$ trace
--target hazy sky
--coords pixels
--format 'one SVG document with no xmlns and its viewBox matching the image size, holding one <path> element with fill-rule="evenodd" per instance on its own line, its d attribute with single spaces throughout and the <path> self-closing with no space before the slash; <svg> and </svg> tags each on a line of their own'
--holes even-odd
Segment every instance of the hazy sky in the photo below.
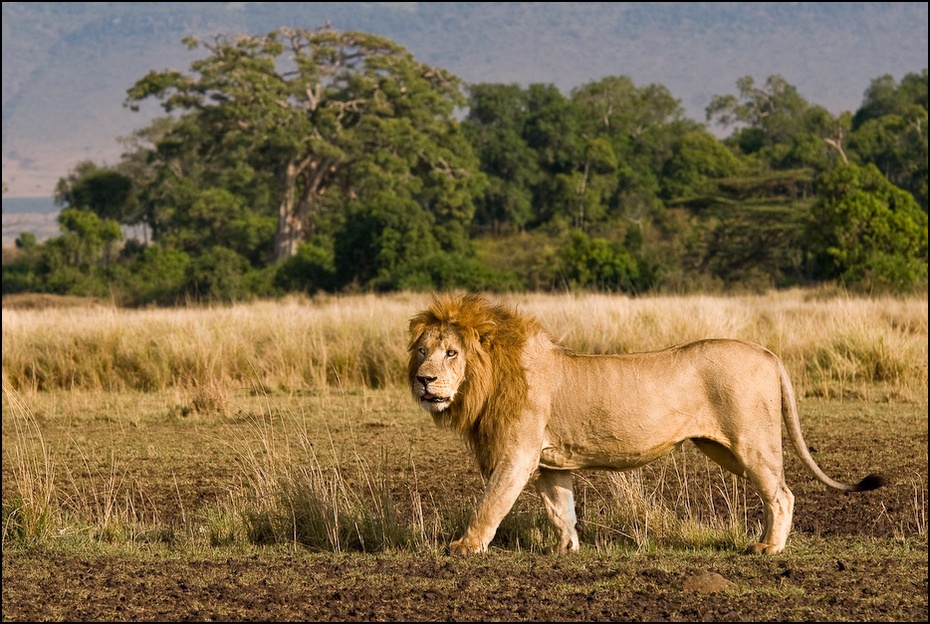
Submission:
<svg viewBox="0 0 930 624">
<path fill-rule="evenodd" d="M 160 110 L 154 105 L 144 114 L 133 114 L 122 106 L 127 88 L 151 69 L 187 69 L 192 57 L 179 42 L 184 35 L 247 32 L 258 35 L 283 25 L 316 28 L 328 19 L 336 29 L 356 29 L 383 35 L 407 47 L 419 60 L 448 69 L 467 82 L 554 83 L 566 94 L 574 87 L 612 75 L 627 75 L 639 86 L 655 83 L 667 87 L 693 120 L 704 121 L 704 109 L 715 94 L 736 93 L 736 79 L 751 74 L 761 85 L 769 75 L 780 74 L 809 101 L 836 113 L 857 108 L 871 80 L 888 73 L 897 79 L 927 67 L 927 3 L 56 3 L 3 2 L 3 182 L 9 187 L 5 197 L 50 197 L 57 182 L 82 160 L 115 165 L 122 151 L 116 137 L 128 135 Z"/>
</svg>

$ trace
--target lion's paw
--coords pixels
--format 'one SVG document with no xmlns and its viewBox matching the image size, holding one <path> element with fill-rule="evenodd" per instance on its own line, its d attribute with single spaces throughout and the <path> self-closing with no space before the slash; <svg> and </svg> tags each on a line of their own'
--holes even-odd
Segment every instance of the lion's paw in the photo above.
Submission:
<svg viewBox="0 0 930 624">
<path fill-rule="evenodd" d="M 748 549 L 748 553 L 755 554 L 774 555 L 780 553 L 785 547 L 779 547 L 771 544 L 761 543 L 755 543 Z"/>
<path fill-rule="evenodd" d="M 487 549 L 479 542 L 467 539 L 463 537 L 463 538 L 454 541 L 449 545 L 450 554 L 458 556 L 463 556 L 476 553 L 481 553 L 486 552 Z"/>
</svg>

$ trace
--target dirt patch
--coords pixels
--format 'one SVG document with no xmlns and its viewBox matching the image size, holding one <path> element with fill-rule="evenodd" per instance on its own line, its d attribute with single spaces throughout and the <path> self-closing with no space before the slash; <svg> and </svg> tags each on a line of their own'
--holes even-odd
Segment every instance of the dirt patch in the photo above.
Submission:
<svg viewBox="0 0 930 624">
<path fill-rule="evenodd" d="M 102 620 L 243 621 L 384 621 L 501 620 L 540 621 L 585 620 L 589 621 L 778 620 L 826 621 L 927 620 L 926 554 L 922 576 L 913 569 L 916 557 L 864 561 L 829 557 L 799 566 L 786 559 L 752 558 L 751 565 L 738 556 L 693 555 L 665 570 L 678 556 L 644 555 L 552 558 L 544 555 L 497 553 L 471 560 L 442 557 L 299 554 L 290 556 L 232 557 L 219 560 L 140 560 L 105 556 L 55 557 L 34 553 L 4 557 L 3 612 L 4 621 Z M 732 585 L 712 593 L 689 592 L 687 581 L 708 567 L 719 569 Z M 910 579 L 905 587 L 896 584 L 905 578 Z"/>
</svg>

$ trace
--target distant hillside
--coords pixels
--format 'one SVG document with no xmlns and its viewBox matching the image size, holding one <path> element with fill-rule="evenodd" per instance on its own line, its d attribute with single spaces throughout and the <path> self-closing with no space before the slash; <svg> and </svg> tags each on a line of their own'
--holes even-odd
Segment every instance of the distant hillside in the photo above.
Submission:
<svg viewBox="0 0 930 624">
<path fill-rule="evenodd" d="M 703 122 L 703 111 L 713 95 L 735 92 L 735 79 L 748 74 L 763 80 L 770 74 L 780 73 L 808 99 L 837 113 L 857 108 L 870 81 L 888 72 L 898 78 L 911 71 L 920 71 L 927 63 L 927 3 L 248 3 L 4 2 L 2 6 L 2 134 L 3 178 L 13 197 L 50 196 L 57 181 L 84 158 L 108 165 L 120 159 L 118 137 L 128 135 L 161 111 L 153 104 L 136 115 L 121 106 L 127 89 L 149 70 L 170 67 L 186 70 L 194 57 L 181 43 L 183 36 L 241 32 L 264 33 L 283 25 L 316 28 L 328 20 L 338 29 L 356 29 L 383 35 L 407 47 L 421 60 L 448 69 L 468 82 L 553 83 L 565 90 L 611 75 L 628 75 L 638 84 L 660 83 L 678 97 L 691 117 Z"/>
<path fill-rule="evenodd" d="M 4 197 L 2 201 L 2 247 L 8 247 L 14 244 L 16 238 L 23 232 L 32 232 L 40 241 L 60 234 L 57 219 L 59 209 L 50 198 L 10 198 Z"/>
</svg>

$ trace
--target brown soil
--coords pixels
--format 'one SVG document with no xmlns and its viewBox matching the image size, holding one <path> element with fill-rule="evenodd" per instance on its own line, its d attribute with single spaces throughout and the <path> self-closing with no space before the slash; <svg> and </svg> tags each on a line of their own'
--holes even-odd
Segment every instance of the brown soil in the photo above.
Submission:
<svg viewBox="0 0 930 624">
<path fill-rule="evenodd" d="M 4 621 L 112 621 L 116 620 L 227 621 L 384 621 L 513 620 L 532 621 L 679 621 L 683 620 L 774 621 L 927 621 L 927 568 L 913 570 L 914 562 L 892 556 L 868 558 L 839 550 L 835 556 L 796 564 L 791 557 L 752 558 L 751 566 L 733 556 L 692 555 L 669 572 L 665 554 L 576 558 L 526 554 L 496 553 L 470 560 L 448 558 L 377 555 L 299 555 L 198 560 L 131 559 L 107 556 L 65 557 L 30 553 L 4 557 L 3 614 Z M 689 588 L 689 580 L 705 574 L 709 568 L 734 585 L 730 588 L 705 592 Z"/>
</svg>

